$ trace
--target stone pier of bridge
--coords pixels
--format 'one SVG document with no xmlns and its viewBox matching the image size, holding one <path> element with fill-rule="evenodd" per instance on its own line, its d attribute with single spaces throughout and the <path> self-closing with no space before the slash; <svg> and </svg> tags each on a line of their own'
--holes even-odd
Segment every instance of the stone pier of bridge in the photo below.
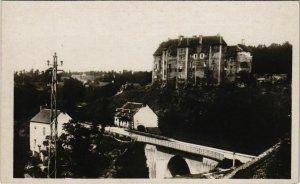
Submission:
<svg viewBox="0 0 300 184">
<path fill-rule="evenodd" d="M 177 175 L 196 174 L 206 173 L 213 169 L 218 165 L 218 161 L 198 155 L 194 155 L 192 154 L 179 151 L 154 145 L 146 144 L 145 147 L 145 153 L 147 160 L 147 166 L 149 169 L 149 178 L 154 178 L 158 179 L 169 178 L 173 177 Z"/>
</svg>

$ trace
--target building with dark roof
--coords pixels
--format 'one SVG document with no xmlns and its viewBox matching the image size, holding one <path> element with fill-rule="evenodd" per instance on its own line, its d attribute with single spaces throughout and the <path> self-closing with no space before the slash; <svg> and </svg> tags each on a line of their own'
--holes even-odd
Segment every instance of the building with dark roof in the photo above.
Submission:
<svg viewBox="0 0 300 184">
<path fill-rule="evenodd" d="M 115 112 L 114 124 L 119 127 L 123 127 L 126 128 L 139 130 L 146 131 L 147 128 L 157 128 L 158 126 L 158 117 L 148 105 L 145 105 L 141 103 L 133 102 L 128 102 L 121 107 L 122 108 L 117 108 Z"/>
<path fill-rule="evenodd" d="M 228 63 L 227 59 L 231 58 L 233 62 L 238 66 L 244 66 L 244 64 L 236 64 L 238 61 L 242 62 L 246 59 L 251 64 L 252 57 L 243 57 L 241 55 L 245 56 L 245 54 L 251 56 L 249 48 L 243 45 L 232 46 L 231 50 L 232 54 L 230 54 L 236 58 L 228 57 L 227 49 L 229 48 L 221 35 L 211 36 L 204 36 L 200 35 L 187 38 L 180 36 L 176 39 L 169 39 L 166 41 L 162 42 L 153 54 L 154 58 L 152 77 L 153 82 L 160 82 L 165 83 L 169 82 L 184 83 L 190 82 L 195 84 L 202 81 L 210 79 L 213 83 L 220 84 L 223 80 L 227 80 L 228 72 L 226 71 Z M 237 75 L 238 70 L 236 70 L 234 75 Z M 249 72 L 251 71 L 251 67 L 250 68 Z"/>
<path fill-rule="evenodd" d="M 46 150 L 46 145 L 45 147 L 44 143 L 46 140 L 46 138 L 50 136 L 50 126 L 51 120 L 50 118 L 51 114 L 51 110 L 49 109 L 45 109 L 41 108 L 39 112 L 30 120 L 30 149 L 34 155 L 34 153 L 39 153 L 43 150 Z M 57 117 L 55 117 L 54 117 L 52 123 L 57 118 L 57 131 L 59 137 L 63 132 L 64 134 L 63 125 L 68 122 L 72 119 L 69 115 L 58 110 L 57 111 Z"/>
</svg>

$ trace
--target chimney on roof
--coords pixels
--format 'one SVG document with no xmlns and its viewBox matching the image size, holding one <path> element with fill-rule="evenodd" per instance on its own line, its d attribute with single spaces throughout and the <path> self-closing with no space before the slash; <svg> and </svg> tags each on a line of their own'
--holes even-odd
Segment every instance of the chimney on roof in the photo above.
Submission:
<svg viewBox="0 0 300 184">
<path fill-rule="evenodd" d="M 180 41 L 185 37 L 183 35 L 179 35 L 179 37 L 178 37 Z"/>
<path fill-rule="evenodd" d="M 203 36 L 201 35 L 199 35 L 199 44 L 203 44 L 202 43 Z"/>
<path fill-rule="evenodd" d="M 245 45 L 245 39 L 242 39 L 241 44 L 244 45 Z"/>
</svg>

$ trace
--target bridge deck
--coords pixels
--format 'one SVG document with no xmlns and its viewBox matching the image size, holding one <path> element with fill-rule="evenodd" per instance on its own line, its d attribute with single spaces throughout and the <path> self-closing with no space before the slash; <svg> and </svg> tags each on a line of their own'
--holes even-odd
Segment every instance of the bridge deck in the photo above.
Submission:
<svg viewBox="0 0 300 184">
<path fill-rule="evenodd" d="M 144 135 L 139 134 L 132 132 L 125 131 L 124 129 L 116 127 L 106 127 L 106 131 L 115 133 L 131 137 L 137 141 L 140 142 L 162 146 L 174 149 L 204 156 L 212 158 L 218 160 L 223 160 L 224 158 L 233 159 L 237 159 L 244 163 L 249 161 L 256 157 L 252 155 L 250 155 L 242 154 L 220 149 L 210 147 L 194 144 L 183 142 L 169 138 L 160 136 L 157 138 L 150 136 L 151 135 L 150 133 L 147 137 L 147 133 L 143 133 Z"/>
</svg>

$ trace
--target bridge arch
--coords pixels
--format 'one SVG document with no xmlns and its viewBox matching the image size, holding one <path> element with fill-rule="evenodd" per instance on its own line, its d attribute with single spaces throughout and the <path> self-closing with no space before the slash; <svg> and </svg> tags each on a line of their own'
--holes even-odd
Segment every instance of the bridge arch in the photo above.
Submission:
<svg viewBox="0 0 300 184">
<path fill-rule="evenodd" d="M 138 125 L 137 128 L 137 130 L 142 132 L 146 132 L 146 130 L 145 126 L 141 125 Z"/>
<path fill-rule="evenodd" d="M 169 161 L 167 165 L 167 167 L 173 177 L 177 176 L 180 175 L 178 176 L 186 175 L 190 174 L 190 170 L 188 165 L 186 161 L 180 156 L 176 155 L 177 156 L 173 156 Z"/>
</svg>

